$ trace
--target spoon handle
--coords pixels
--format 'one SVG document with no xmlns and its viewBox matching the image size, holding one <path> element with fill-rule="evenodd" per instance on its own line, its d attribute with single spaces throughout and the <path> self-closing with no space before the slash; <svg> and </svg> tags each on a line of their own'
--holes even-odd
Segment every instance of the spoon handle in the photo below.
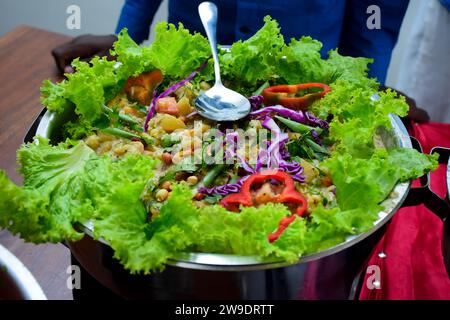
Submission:
<svg viewBox="0 0 450 320">
<path fill-rule="evenodd" d="M 214 62 L 215 78 L 215 85 L 222 85 L 220 74 L 220 68 L 217 49 L 217 41 L 216 36 L 217 20 L 218 12 L 217 7 L 214 3 L 208 2 L 203 2 L 198 6 L 198 11 L 208 39 L 210 44 Z"/>
</svg>

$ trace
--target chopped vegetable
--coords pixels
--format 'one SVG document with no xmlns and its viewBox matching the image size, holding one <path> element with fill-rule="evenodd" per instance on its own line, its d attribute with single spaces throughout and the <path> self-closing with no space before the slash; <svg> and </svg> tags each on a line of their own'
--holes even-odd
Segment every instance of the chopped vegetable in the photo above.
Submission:
<svg viewBox="0 0 450 320">
<path fill-rule="evenodd" d="M 182 97 L 178 102 L 177 105 L 180 115 L 185 116 L 186 116 L 192 113 L 194 110 L 191 106 L 189 100 L 190 99 L 186 97 Z"/>
<path fill-rule="evenodd" d="M 206 187 L 207 187 L 211 186 L 218 175 L 222 172 L 225 167 L 225 165 L 221 164 L 217 164 L 219 165 L 214 165 L 212 169 L 208 171 L 204 178 L 203 177 L 202 185 Z"/>
<path fill-rule="evenodd" d="M 182 129 L 186 127 L 185 123 L 180 119 L 173 116 L 169 114 L 164 114 L 160 122 L 161 128 L 165 131 L 169 133 L 170 133 L 178 129 Z"/>
<path fill-rule="evenodd" d="M 130 77 L 127 81 L 125 85 L 125 91 L 131 99 L 138 101 L 142 105 L 147 105 L 150 103 L 151 95 L 154 90 L 163 80 L 163 76 L 160 70 L 156 69 L 149 72 L 143 73 L 136 77 Z"/>
<path fill-rule="evenodd" d="M 321 83 L 303 83 L 305 84 L 289 85 L 282 85 L 274 86 L 264 89 L 262 93 L 265 105 L 270 105 L 279 104 L 288 108 L 296 110 L 305 110 L 315 101 L 324 97 L 331 89 L 328 85 Z M 298 95 L 302 90 L 306 90 L 316 88 L 322 89 L 318 92 L 314 92 Z"/>
<path fill-rule="evenodd" d="M 271 106 L 263 108 L 259 110 L 251 112 L 251 116 L 258 118 L 264 117 L 272 113 L 275 113 L 282 116 L 290 119 L 297 122 L 313 126 L 317 126 L 323 129 L 327 129 L 329 124 L 325 121 L 317 118 L 311 114 L 307 112 L 300 111 L 295 111 L 284 107 L 279 105 L 274 105 L 276 106 Z"/>
<path fill-rule="evenodd" d="M 275 116 L 275 118 L 279 120 L 289 128 L 293 131 L 298 133 L 305 134 L 310 134 L 312 131 L 316 132 L 319 136 L 322 132 L 322 130 L 319 126 L 319 128 L 314 128 L 307 125 L 301 124 L 303 123 L 293 121 L 279 116 Z"/>
<path fill-rule="evenodd" d="M 131 117 L 127 115 L 123 114 L 117 114 L 118 118 L 124 122 L 134 125 L 139 125 L 138 121 Z M 103 110 L 108 114 L 110 115 L 114 114 L 114 111 L 110 108 L 106 106 L 102 106 Z"/>
<path fill-rule="evenodd" d="M 167 134 L 163 135 L 160 141 L 161 146 L 165 148 L 171 147 L 172 146 L 180 142 L 180 140 L 178 139 L 174 139 L 170 134 Z"/>
<path fill-rule="evenodd" d="M 248 98 L 248 99 L 250 102 L 251 106 L 251 110 L 254 111 L 255 111 L 260 108 L 263 102 L 263 96 L 259 95 L 255 95 Z"/>
<path fill-rule="evenodd" d="M 288 218 L 284 218 L 280 222 L 278 229 L 268 237 L 270 243 L 278 239 L 283 231 L 295 220 L 295 215 L 302 216 L 306 211 L 307 207 L 307 203 L 304 197 L 295 189 L 294 182 L 288 174 L 281 171 L 273 170 L 269 171 L 265 171 L 251 175 L 245 180 L 239 192 L 227 196 L 220 201 L 220 204 L 228 210 L 233 211 L 239 211 L 239 206 L 253 206 L 258 204 L 254 202 L 251 192 L 251 187 L 255 184 L 264 182 L 270 179 L 273 179 L 282 183 L 283 187 L 282 191 L 278 194 L 273 196 L 268 202 L 280 203 L 292 205 L 296 206 L 294 210 L 295 214 Z"/>
<path fill-rule="evenodd" d="M 210 188 L 202 187 L 198 189 L 199 192 L 210 196 L 213 195 L 218 195 L 223 196 L 227 195 L 231 193 L 237 193 L 241 189 L 242 185 L 247 177 L 249 176 L 245 176 L 240 179 L 234 183 L 230 183 L 223 185 L 217 186 Z"/>
<path fill-rule="evenodd" d="M 101 130 L 103 133 L 119 137 L 127 139 L 135 139 L 142 140 L 142 137 L 138 135 L 131 132 L 126 131 L 118 128 L 106 128 Z"/>
<path fill-rule="evenodd" d="M 156 103 L 156 112 L 161 113 L 169 114 L 170 115 L 177 116 L 181 113 L 178 107 L 176 99 L 173 97 L 165 97 L 163 98 L 159 98 Z"/>
<path fill-rule="evenodd" d="M 153 98 L 150 107 L 149 107 L 147 116 L 144 123 L 144 131 L 148 131 L 148 123 L 152 117 L 153 117 L 158 99 L 164 98 L 183 86 L 188 82 L 194 78 L 197 74 L 207 66 L 209 59 L 208 57 L 208 59 L 204 61 L 202 65 L 195 70 L 186 78 L 182 80 L 171 86 L 163 92 L 160 95 L 156 96 L 156 91 L 154 91 L 153 96 Z"/>
</svg>

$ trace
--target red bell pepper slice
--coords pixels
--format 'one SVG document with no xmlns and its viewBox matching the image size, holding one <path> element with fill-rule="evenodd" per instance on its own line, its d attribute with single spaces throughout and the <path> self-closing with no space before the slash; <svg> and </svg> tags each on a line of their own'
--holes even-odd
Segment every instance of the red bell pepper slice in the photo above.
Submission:
<svg viewBox="0 0 450 320">
<path fill-rule="evenodd" d="M 263 101 L 265 105 L 272 105 L 279 104 L 288 108 L 296 110 L 305 110 L 315 101 L 325 96 L 331 89 L 328 85 L 321 83 L 303 83 L 305 84 L 287 85 L 280 85 L 269 87 L 263 90 L 262 94 L 264 99 Z M 308 93 L 300 97 L 292 96 L 288 96 L 298 93 L 298 91 L 303 90 L 309 89 L 312 88 L 319 88 L 323 91 L 312 93 Z"/>
<path fill-rule="evenodd" d="M 239 212 L 239 206 L 253 206 L 254 204 L 251 192 L 251 187 L 256 183 L 262 183 L 270 179 L 274 179 L 283 183 L 284 187 L 283 191 L 274 197 L 273 202 L 278 203 L 286 203 L 298 205 L 294 214 L 288 217 L 284 218 L 280 221 L 278 230 L 268 236 L 269 243 L 275 241 L 289 225 L 291 223 L 295 220 L 296 215 L 300 217 L 304 215 L 307 209 L 307 202 L 303 195 L 296 190 L 295 187 L 294 181 L 290 175 L 282 171 L 276 170 L 268 170 L 251 175 L 243 184 L 239 193 L 231 194 L 223 198 L 220 203 L 223 207 L 230 211 Z"/>
</svg>

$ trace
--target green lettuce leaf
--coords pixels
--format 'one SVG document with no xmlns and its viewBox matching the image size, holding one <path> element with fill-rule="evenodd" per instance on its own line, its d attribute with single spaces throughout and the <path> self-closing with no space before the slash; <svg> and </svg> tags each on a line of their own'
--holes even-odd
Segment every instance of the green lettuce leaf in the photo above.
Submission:
<svg viewBox="0 0 450 320">
<path fill-rule="evenodd" d="M 165 77 L 169 77 L 173 80 L 181 80 L 187 76 L 201 65 L 210 55 L 210 49 L 207 39 L 199 33 L 191 34 L 180 22 L 177 29 L 175 25 L 163 22 L 157 24 L 155 31 L 156 33 L 154 42 L 148 47 L 137 45 L 128 34 L 125 28 L 118 34 L 118 40 L 114 45 L 114 54 L 117 55 L 117 60 L 122 64 L 118 71 L 124 79 L 132 75 L 136 76 L 146 71 L 157 68 L 161 70 Z M 204 72 L 211 72 L 211 68 Z"/>
<path fill-rule="evenodd" d="M 361 88 L 348 81 L 340 80 L 331 85 L 332 89 L 324 98 L 316 102 L 311 108 L 312 112 L 320 117 L 325 118 L 332 114 L 333 118 L 330 124 L 330 133 L 329 138 L 337 144 L 334 147 L 337 154 L 348 154 L 354 157 L 363 158 L 370 158 L 375 149 L 374 140 L 374 135 L 377 131 L 379 127 L 392 128 L 390 116 L 391 113 L 401 116 L 405 116 L 408 110 L 408 106 L 405 101 L 404 97 L 398 96 L 396 92 L 389 90 L 385 92 L 378 92 L 370 87 Z M 374 93 L 378 95 L 379 99 L 372 99 Z"/>
<path fill-rule="evenodd" d="M 332 66 L 335 70 L 334 77 L 334 81 L 339 80 L 345 80 L 353 83 L 361 87 L 368 87 L 377 88 L 378 86 L 375 80 L 367 78 L 368 72 L 368 65 L 373 62 L 373 59 L 361 57 L 357 57 L 343 56 L 339 54 L 337 49 L 335 50 L 331 50 L 328 54 L 329 56 L 327 61 L 328 65 Z"/>
<path fill-rule="evenodd" d="M 197 221 L 197 212 L 191 201 L 192 191 L 180 188 L 175 188 L 171 198 L 161 209 L 160 215 L 149 224 L 144 205 L 135 196 L 142 191 L 144 185 L 135 185 L 135 189 L 125 188 L 119 186 L 114 193 L 114 197 L 109 198 L 106 205 L 100 210 L 101 216 L 95 222 L 95 236 L 105 238 L 114 250 L 117 258 L 132 272 L 147 272 L 163 269 L 168 259 L 172 258 L 178 253 L 190 246 L 198 235 L 196 231 Z M 134 201 L 130 202 L 134 195 Z"/>
<path fill-rule="evenodd" d="M 67 81 L 65 80 L 57 84 L 53 83 L 49 80 L 44 80 L 40 89 L 41 95 L 41 104 L 47 107 L 48 109 L 57 113 L 61 113 L 72 106 L 74 105 L 70 101 L 66 99 L 64 95 L 65 93 Z"/>
<path fill-rule="evenodd" d="M 268 235 L 277 229 L 279 221 L 285 216 L 290 215 L 289 211 L 282 205 L 269 204 L 259 208 L 249 207 L 243 208 L 239 214 L 228 211 L 217 205 L 206 207 L 199 210 L 200 216 L 200 221 L 199 232 L 203 236 L 199 237 L 198 244 L 200 251 L 208 252 L 231 253 L 242 255 L 252 255 L 264 258 L 282 257 L 292 260 L 289 249 L 284 252 L 275 245 L 268 242 Z M 299 257 L 294 253 L 296 260 Z M 285 238 L 284 242 L 289 241 Z"/>
<path fill-rule="evenodd" d="M 291 84 L 314 82 L 331 83 L 335 72 L 336 72 L 335 68 L 321 58 L 320 51 L 322 47 L 322 43 L 309 37 L 303 37 L 299 40 L 293 39 L 292 38 L 288 46 L 284 46 L 279 56 L 277 69 L 276 72 L 286 83 Z"/>
<path fill-rule="evenodd" d="M 28 241 L 38 242 L 57 242 L 64 239 L 77 240 L 81 238 L 82 234 L 76 231 L 73 226 L 77 221 L 83 220 L 91 209 L 91 204 L 84 188 L 83 174 L 85 174 L 84 163 L 95 153 L 81 142 L 69 149 L 67 144 L 61 144 L 55 147 L 50 146 L 47 140 L 39 139 L 33 143 L 25 144 L 18 152 L 18 158 L 21 166 L 20 170 L 24 178 L 24 187 L 19 187 L 6 178 L 5 172 L 1 172 L 0 183 L 0 226 L 7 228 L 14 233 L 20 233 L 21 237 Z"/>
<path fill-rule="evenodd" d="M 336 193 L 339 207 L 344 210 L 348 210 L 360 208 L 374 207 L 384 200 L 392 190 L 398 181 L 406 181 L 416 178 L 424 173 L 432 170 L 437 167 L 437 161 L 435 156 L 422 154 L 413 149 L 400 148 L 396 148 L 391 150 L 381 149 L 377 149 L 369 159 L 359 159 L 346 154 L 337 155 L 325 161 L 324 165 L 330 169 L 333 182 L 336 187 Z"/>
<path fill-rule="evenodd" d="M 101 209 L 108 205 L 107 199 L 114 199 L 118 197 L 115 193 L 117 188 L 131 190 L 128 194 L 129 198 L 121 198 L 131 211 L 133 203 L 138 203 L 141 210 L 145 216 L 145 209 L 139 200 L 143 187 L 153 171 L 156 161 L 144 156 L 128 156 L 122 160 L 114 162 L 106 156 L 99 157 L 81 141 L 76 143 L 70 142 L 62 143 L 57 146 L 50 146 L 47 139 L 38 139 L 33 143 L 25 144 L 18 152 L 18 158 L 21 166 L 20 170 L 24 178 L 24 187 L 18 187 L 6 177 L 4 172 L 0 172 L 0 226 L 7 228 L 14 233 L 20 233 L 21 237 L 28 241 L 37 242 L 58 242 L 64 240 L 78 240 L 84 235 L 75 229 L 76 224 L 100 215 Z"/>
<path fill-rule="evenodd" d="M 245 41 L 240 40 L 234 43 L 231 47 L 230 52 L 223 52 L 221 55 L 221 65 L 223 75 L 230 80 L 234 88 L 238 88 L 242 90 L 241 86 L 251 86 L 255 89 L 258 81 L 266 81 L 275 75 L 275 66 L 278 59 L 280 50 L 284 45 L 284 38 L 280 33 L 280 29 L 277 22 L 268 16 L 264 18 L 265 25 L 254 35 Z"/>
<path fill-rule="evenodd" d="M 121 88 L 121 84 L 114 67 L 116 61 L 109 61 L 105 58 L 100 58 L 96 57 L 89 63 L 80 61 L 76 59 L 72 62 L 72 66 L 78 71 L 71 74 L 66 74 L 67 79 L 58 84 L 53 84 L 47 80 L 41 89 L 41 100 L 42 104 L 52 111 L 60 113 L 71 107 L 75 106 L 75 113 L 85 120 L 92 121 L 98 118 L 102 111 L 102 106 L 118 92 Z"/>
<path fill-rule="evenodd" d="M 311 220 L 304 238 L 304 244 L 307 249 L 305 253 L 313 253 L 326 249 L 344 242 L 349 235 L 357 235 L 370 229 L 378 218 L 378 213 L 382 207 L 376 205 L 369 205 L 349 210 L 342 210 L 338 207 L 327 209 L 320 206 L 311 214 Z"/>
<path fill-rule="evenodd" d="M 185 78 L 209 58 L 211 54 L 210 48 L 207 39 L 199 33 L 191 34 L 180 22 L 177 29 L 173 24 L 169 24 L 162 22 L 157 25 L 155 29 L 155 40 L 149 48 L 149 58 L 153 66 L 161 70 L 165 76 L 176 78 L 178 80 Z M 203 72 L 211 72 L 212 69 L 208 69 Z"/>
</svg>

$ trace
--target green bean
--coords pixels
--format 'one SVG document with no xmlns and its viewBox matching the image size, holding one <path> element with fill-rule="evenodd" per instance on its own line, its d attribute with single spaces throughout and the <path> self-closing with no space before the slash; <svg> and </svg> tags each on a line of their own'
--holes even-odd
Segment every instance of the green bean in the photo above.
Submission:
<svg viewBox="0 0 450 320">
<path fill-rule="evenodd" d="M 131 117 L 127 115 L 118 113 L 120 114 L 118 114 L 119 119 L 125 122 L 136 125 L 140 125 L 138 121 L 137 121 Z M 108 114 L 113 114 L 114 112 L 112 109 L 104 105 L 103 104 L 102 109 Z"/>
<path fill-rule="evenodd" d="M 143 140 L 141 136 L 135 134 L 118 128 L 113 128 L 109 127 L 111 128 L 106 128 L 101 130 L 103 133 L 119 137 L 127 139 L 136 139 Z"/>
<path fill-rule="evenodd" d="M 205 187 L 208 187 L 212 185 L 214 181 L 217 177 L 222 171 L 225 167 L 225 165 L 223 164 L 217 164 L 219 165 L 215 165 L 204 177 L 202 183 Z"/>
<path fill-rule="evenodd" d="M 305 138 L 305 140 L 309 147 L 315 152 L 323 153 L 328 155 L 329 153 L 329 152 L 325 147 L 321 146 L 310 139 L 309 138 Z"/>
<path fill-rule="evenodd" d="M 303 134 L 309 134 L 312 130 L 316 131 L 319 136 L 323 131 L 323 129 L 316 127 L 315 128 L 295 121 L 279 116 L 274 116 L 289 128 L 295 132 Z"/>
</svg>

